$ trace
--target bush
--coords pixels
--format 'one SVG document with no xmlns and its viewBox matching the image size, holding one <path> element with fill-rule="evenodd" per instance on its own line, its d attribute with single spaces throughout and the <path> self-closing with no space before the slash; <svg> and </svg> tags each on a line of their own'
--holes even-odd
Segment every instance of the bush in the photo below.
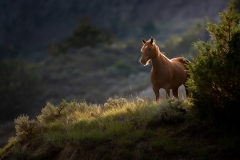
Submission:
<svg viewBox="0 0 240 160">
<path fill-rule="evenodd" d="M 185 102 L 181 100 L 174 100 L 171 99 L 161 102 L 161 106 L 150 121 L 149 122 L 149 126 L 155 126 L 162 125 L 173 124 L 171 125 L 182 123 L 185 119 L 184 114 L 185 116 L 186 112 L 187 108 L 186 107 L 184 107 L 188 105 L 183 103 Z"/>
<path fill-rule="evenodd" d="M 41 111 L 42 113 L 42 114 L 38 116 L 37 115 L 37 119 L 42 123 L 45 123 L 46 124 L 50 122 L 52 122 L 59 116 L 61 115 L 57 114 L 60 112 L 57 111 L 57 107 L 56 107 L 52 104 L 48 102 L 44 108 L 43 107 Z"/>
<path fill-rule="evenodd" d="M 128 101 L 126 98 L 120 98 L 116 97 L 113 99 L 114 98 L 109 98 L 106 103 L 104 103 L 103 109 L 106 110 L 111 109 L 122 108 L 126 103 L 127 105 Z"/>
<path fill-rule="evenodd" d="M 55 106 L 49 102 L 48 101 L 46 105 L 41 111 L 41 115 L 37 116 L 37 120 L 38 119 L 40 123 L 45 124 L 51 123 L 57 121 L 55 120 L 59 120 L 63 122 L 66 121 L 73 121 L 77 119 L 79 119 L 75 116 L 68 116 L 70 115 L 74 115 L 74 113 L 78 113 L 83 115 L 85 113 L 87 114 L 91 112 L 96 112 L 100 106 L 93 104 L 88 105 L 85 101 L 81 102 L 73 101 L 69 103 L 64 100 L 62 100 L 62 101 L 59 105 Z"/>
<path fill-rule="evenodd" d="M 16 132 L 16 134 L 21 140 L 26 138 L 27 137 L 35 134 L 38 133 L 39 129 L 39 126 L 37 121 L 33 120 L 29 120 L 29 116 L 26 116 L 22 115 L 20 116 L 14 120 Z"/>
<path fill-rule="evenodd" d="M 193 63 L 189 64 L 189 68 L 190 78 L 187 82 L 188 87 L 196 110 L 201 119 L 209 120 L 215 123 L 225 124 L 230 125 L 234 124 L 240 120 L 239 114 L 240 110 L 239 103 L 240 105 L 240 86 L 239 82 L 240 76 L 240 33 L 239 22 L 236 21 L 240 18 L 240 15 L 234 12 L 234 6 L 231 2 L 227 10 L 220 14 L 221 19 L 219 24 L 215 24 L 212 22 L 208 21 L 207 25 L 207 29 L 209 32 L 211 37 L 212 43 L 208 42 L 199 41 L 194 44 L 200 52 L 196 58 Z"/>
</svg>

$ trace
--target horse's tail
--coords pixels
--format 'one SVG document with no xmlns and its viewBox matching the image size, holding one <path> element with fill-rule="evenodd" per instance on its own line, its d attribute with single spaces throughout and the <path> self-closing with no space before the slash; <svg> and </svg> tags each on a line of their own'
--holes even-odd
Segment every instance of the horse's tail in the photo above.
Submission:
<svg viewBox="0 0 240 160">
<path fill-rule="evenodd" d="M 192 62 L 189 61 L 189 60 L 183 57 L 179 60 L 183 65 L 184 65 L 187 70 L 187 64 Z"/>
<path fill-rule="evenodd" d="M 188 59 L 184 58 L 182 59 L 183 61 L 184 66 L 185 65 L 189 63 L 191 63 Z"/>
</svg>

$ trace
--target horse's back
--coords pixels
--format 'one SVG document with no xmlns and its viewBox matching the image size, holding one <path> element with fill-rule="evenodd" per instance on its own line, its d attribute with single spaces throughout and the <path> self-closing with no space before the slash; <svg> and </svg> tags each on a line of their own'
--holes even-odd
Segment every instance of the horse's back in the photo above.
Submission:
<svg viewBox="0 0 240 160">
<path fill-rule="evenodd" d="M 180 63 L 186 68 L 186 64 L 191 62 L 187 59 L 183 57 L 179 57 L 171 59 L 172 62 L 175 63 L 179 62 Z"/>
</svg>

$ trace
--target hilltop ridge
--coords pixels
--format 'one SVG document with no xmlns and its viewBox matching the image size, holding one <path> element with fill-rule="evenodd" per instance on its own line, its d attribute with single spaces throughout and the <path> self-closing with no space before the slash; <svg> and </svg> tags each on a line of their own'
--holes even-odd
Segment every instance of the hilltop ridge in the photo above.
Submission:
<svg viewBox="0 0 240 160">
<path fill-rule="evenodd" d="M 227 131 L 200 121 L 193 116 L 192 106 L 188 100 L 174 100 L 170 99 L 159 102 L 148 100 L 144 100 L 139 98 L 134 101 L 116 97 L 110 98 L 103 105 L 93 104 L 88 104 L 85 102 L 67 102 L 63 100 L 60 104 L 55 106 L 48 102 L 42 110 L 42 113 L 37 118 L 37 120 L 30 120 L 28 116 L 20 116 L 15 120 L 16 136 L 9 139 L 8 143 L 4 148 L 0 149 L 0 156 L 2 160 L 21 159 L 53 160 L 64 159 L 74 160 L 83 159 L 111 159 L 115 160 L 126 159 L 135 159 L 139 160 L 144 159 L 182 159 L 186 160 L 195 159 L 234 159 L 238 157 L 240 152 L 237 146 L 239 141 L 239 135 Z"/>
</svg>

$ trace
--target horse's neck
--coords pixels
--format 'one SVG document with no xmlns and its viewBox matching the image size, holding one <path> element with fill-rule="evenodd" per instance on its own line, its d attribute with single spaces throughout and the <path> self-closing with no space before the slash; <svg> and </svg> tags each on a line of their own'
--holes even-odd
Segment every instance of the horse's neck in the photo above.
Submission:
<svg viewBox="0 0 240 160">
<path fill-rule="evenodd" d="M 160 70 L 165 68 L 162 66 L 165 66 L 171 63 L 171 59 L 170 61 L 164 54 L 160 52 L 159 48 L 156 46 L 156 54 L 157 54 L 155 58 L 152 59 L 152 67 L 156 70 Z"/>
</svg>

